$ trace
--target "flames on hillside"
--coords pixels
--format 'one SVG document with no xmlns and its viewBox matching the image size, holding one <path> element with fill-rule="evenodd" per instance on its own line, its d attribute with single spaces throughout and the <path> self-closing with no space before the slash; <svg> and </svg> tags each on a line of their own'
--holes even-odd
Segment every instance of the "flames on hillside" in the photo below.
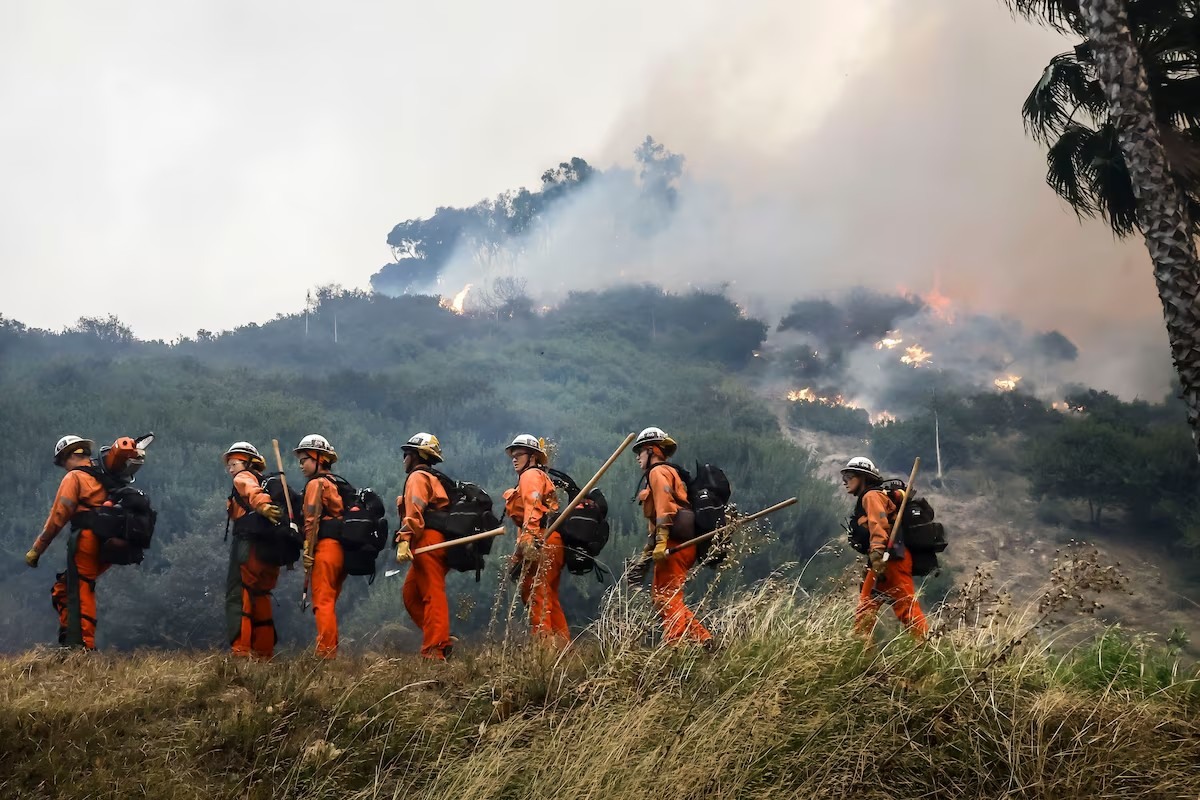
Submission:
<svg viewBox="0 0 1200 800">
<path fill-rule="evenodd" d="M 848 401 L 840 394 L 827 396 L 819 394 L 810 387 L 805 387 L 788 391 L 785 397 L 792 402 L 800 402 L 817 403 L 829 406 L 839 406 L 853 409 L 859 407 L 855 404 Z"/>
<path fill-rule="evenodd" d="M 1022 379 L 1020 376 L 1010 374 L 1002 377 L 996 378 L 993 382 L 994 386 L 999 390 L 1003 392 L 1010 392 L 1015 390 Z"/>
<path fill-rule="evenodd" d="M 905 364 L 917 368 L 930 362 L 932 358 L 932 353 L 919 345 L 915 344 L 905 349 L 905 355 L 901 356 L 900 361 Z"/>
<path fill-rule="evenodd" d="M 904 353 L 900 357 L 901 363 L 917 368 L 930 362 L 932 358 L 932 353 L 919 344 L 914 343 L 904 348 Z M 893 350 L 904 344 L 905 340 L 899 331 L 889 331 L 887 336 L 874 343 L 874 349 L 880 351 Z"/>
<path fill-rule="evenodd" d="M 451 298 L 443 296 L 439 299 L 439 306 L 459 315 L 465 314 L 464 304 L 467 296 L 474 284 L 468 282 L 462 289 Z"/>
</svg>

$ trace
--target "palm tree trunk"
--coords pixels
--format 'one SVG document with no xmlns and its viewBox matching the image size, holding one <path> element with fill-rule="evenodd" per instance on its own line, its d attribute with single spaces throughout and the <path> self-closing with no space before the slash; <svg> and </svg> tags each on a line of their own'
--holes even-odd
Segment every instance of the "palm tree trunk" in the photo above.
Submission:
<svg viewBox="0 0 1200 800">
<path fill-rule="evenodd" d="M 1152 261 L 1174 363 L 1180 378 L 1188 419 L 1197 451 L 1200 456 L 1200 265 L 1182 194 L 1171 175 L 1149 92 L 1147 74 L 1129 27 L 1125 0 L 1079 0 L 1080 11 L 1087 24 L 1099 78 L 1117 126 L 1119 142 L 1127 164 L 1138 205 L 1138 214 Z"/>
</svg>

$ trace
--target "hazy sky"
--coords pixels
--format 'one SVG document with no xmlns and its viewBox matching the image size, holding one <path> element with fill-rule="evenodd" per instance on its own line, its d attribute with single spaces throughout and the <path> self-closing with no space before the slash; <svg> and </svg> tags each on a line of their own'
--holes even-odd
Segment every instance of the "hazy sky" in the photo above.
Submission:
<svg viewBox="0 0 1200 800">
<path fill-rule="evenodd" d="M 1075 338 L 1144 336 L 1124 357 L 1140 364 L 1163 346 L 1153 284 L 1140 243 L 1116 245 L 1101 224 L 1081 227 L 1043 185 L 1044 153 L 1023 135 L 1018 106 L 1048 58 L 1069 43 L 1010 18 L 999 0 L 853 0 L 835 5 L 811 0 L 672 0 L 575 3 L 523 0 L 501 3 L 124 2 L 90 3 L 0 1 L 0 254 L 0 314 L 56 329 L 82 315 L 115 313 L 144 338 L 217 330 L 299 308 L 309 287 L 331 282 L 360 287 L 390 257 L 384 237 L 395 222 L 534 182 L 544 168 L 577 154 L 601 166 L 624 160 L 647 132 L 687 155 L 690 174 L 726 192 L 725 228 L 681 237 L 671 248 L 690 265 L 686 242 L 702 243 L 704 252 L 752 255 L 761 272 L 744 277 L 749 288 L 827 289 L 866 276 L 883 255 L 895 260 L 896 282 L 924 292 L 931 285 L 985 310 L 1016 315 L 1039 327 L 1061 326 Z"/>
</svg>

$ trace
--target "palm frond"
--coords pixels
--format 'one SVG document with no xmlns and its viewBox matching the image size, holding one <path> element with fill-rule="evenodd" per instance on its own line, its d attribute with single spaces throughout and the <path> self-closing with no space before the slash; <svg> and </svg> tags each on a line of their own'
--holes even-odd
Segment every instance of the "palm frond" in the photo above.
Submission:
<svg viewBox="0 0 1200 800">
<path fill-rule="evenodd" d="M 1063 32 L 1072 31 L 1083 35 L 1082 20 L 1080 14 L 1078 0 L 1005 0 L 1006 5 L 1015 13 L 1032 21 Z"/>
<path fill-rule="evenodd" d="M 1079 217 L 1093 217 L 1098 211 L 1089 192 L 1091 181 L 1089 173 L 1092 139 L 1097 135 L 1094 130 L 1083 125 L 1073 124 L 1066 128 L 1056 141 L 1049 147 L 1047 154 L 1047 171 L 1046 180 L 1049 186 L 1073 208 Z"/>
<path fill-rule="evenodd" d="M 1123 237 L 1139 231 L 1137 204 L 1124 155 L 1121 150 L 1115 125 L 1106 122 L 1097 130 L 1079 155 L 1090 159 L 1088 171 L 1089 185 L 1087 190 L 1091 200 L 1116 234 Z"/>
<path fill-rule="evenodd" d="M 1092 64 L 1079 58 L 1077 51 L 1060 54 L 1051 59 L 1040 79 L 1023 104 L 1022 111 L 1027 130 L 1036 139 L 1045 142 L 1061 134 L 1082 107 L 1094 119 L 1105 112 L 1106 102 Z"/>
</svg>

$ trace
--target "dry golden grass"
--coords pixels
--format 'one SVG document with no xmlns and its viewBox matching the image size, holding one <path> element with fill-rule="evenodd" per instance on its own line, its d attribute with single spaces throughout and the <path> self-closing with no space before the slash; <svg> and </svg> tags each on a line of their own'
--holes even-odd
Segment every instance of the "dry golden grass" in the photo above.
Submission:
<svg viewBox="0 0 1200 800">
<path fill-rule="evenodd" d="M 1060 655 L 1051 654 L 1054 636 L 1021 635 L 1048 615 L 1037 606 L 1009 621 L 976 613 L 969 628 L 957 621 L 929 644 L 919 646 L 902 635 L 868 650 L 849 636 L 851 605 L 845 596 L 812 597 L 778 580 L 744 593 L 709 619 L 723 644 L 716 653 L 644 644 L 651 622 L 644 595 L 615 590 L 599 622 L 562 655 L 506 641 L 474 652 L 464 645 L 459 659 L 444 666 L 375 652 L 324 664 L 302 657 L 263 665 L 206 653 L 71 654 L 42 651 L 0 660 L 0 797 L 598 798 L 827 797 L 1196 797 L 1200 755 L 1200 693 L 1195 676 L 1155 645 L 1114 631 Z M 1082 601 L 1087 588 L 1062 581 L 1046 597 L 1070 594 Z"/>
</svg>

